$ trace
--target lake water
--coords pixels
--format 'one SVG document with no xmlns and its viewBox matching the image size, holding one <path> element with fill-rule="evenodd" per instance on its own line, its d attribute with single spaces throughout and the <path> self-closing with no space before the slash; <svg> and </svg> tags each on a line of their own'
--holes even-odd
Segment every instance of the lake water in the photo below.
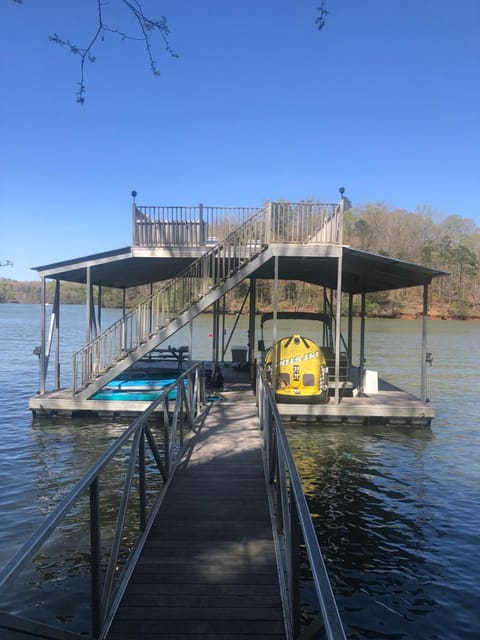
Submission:
<svg viewBox="0 0 480 640">
<path fill-rule="evenodd" d="M 429 322 L 428 350 L 434 355 L 433 367 L 428 369 L 428 394 L 438 413 L 430 428 L 333 426 L 287 423 L 287 431 L 300 472 L 346 630 L 349 638 L 430 639 L 480 639 L 480 417 L 479 400 L 480 322 Z M 39 342 L 39 305 L 4 305 L 0 306 L 0 397 L 2 437 L 0 456 L 0 568 L 7 562 L 69 489 L 128 424 L 123 420 L 63 419 L 32 421 L 27 401 L 38 390 L 38 359 L 32 351 Z M 421 324 L 417 321 L 367 320 L 367 367 L 378 371 L 381 376 L 418 396 L 420 387 Z M 54 586 L 55 603 L 37 593 L 46 587 L 36 583 L 37 596 L 11 592 L 1 595 L 1 607 L 28 614 L 28 607 L 50 609 L 55 618 L 68 624 L 77 610 L 76 596 L 68 568 Z M 62 308 L 62 386 L 70 384 L 70 354 L 84 341 L 85 308 L 75 306 Z M 212 358 L 209 318 L 194 322 L 194 358 Z M 246 345 L 246 320 L 242 319 L 233 344 Z M 104 327 L 118 317 L 118 311 L 103 311 Z M 171 343 L 188 344 L 187 333 Z"/>
</svg>

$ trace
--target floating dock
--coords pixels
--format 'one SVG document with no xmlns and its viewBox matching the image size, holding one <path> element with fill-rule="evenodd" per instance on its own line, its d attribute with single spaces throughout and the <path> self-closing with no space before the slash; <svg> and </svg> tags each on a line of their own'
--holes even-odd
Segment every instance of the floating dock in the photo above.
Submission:
<svg viewBox="0 0 480 640">
<path fill-rule="evenodd" d="M 258 209 L 207 207 L 139 207 L 134 200 L 132 210 L 133 230 L 131 247 L 36 268 L 42 280 L 41 344 L 36 350 L 40 360 L 40 393 L 30 400 L 30 407 L 35 416 L 65 413 L 125 414 L 140 412 L 147 406 L 146 401 L 131 399 L 120 402 L 101 395 L 111 382 L 154 354 L 173 359 L 180 369 L 184 360 L 190 364 L 196 359 L 192 334 L 180 360 L 163 347 L 171 342 L 179 329 L 190 326 L 201 313 L 210 312 L 212 319 L 212 362 L 223 364 L 226 377 L 247 376 L 250 384 L 255 386 L 255 369 L 262 364 L 256 345 L 257 319 L 257 281 L 273 280 L 273 319 L 277 322 L 279 279 L 317 285 L 323 305 L 322 313 L 329 316 L 332 330 L 329 403 L 316 406 L 308 404 L 279 405 L 281 415 L 296 419 L 363 423 L 380 420 L 428 424 L 435 415 L 426 398 L 428 288 L 433 278 L 446 274 L 434 269 L 358 250 L 343 244 L 343 196 L 339 204 L 305 203 L 270 203 Z M 395 387 L 380 379 L 374 386 L 368 384 L 365 371 L 366 297 L 367 293 L 421 286 L 424 300 L 421 349 L 419 355 L 421 386 L 418 398 Z M 86 285 L 87 342 L 72 358 L 73 381 L 71 389 L 62 389 L 59 363 L 60 287 L 62 280 Z M 229 292 L 244 282 L 248 282 L 248 344 L 245 348 L 244 368 L 227 367 L 221 329 L 222 303 Z M 134 310 L 124 308 L 122 319 L 104 331 L 101 326 L 101 299 L 103 286 L 123 289 L 150 284 L 151 295 Z M 358 339 L 359 365 L 354 367 L 353 300 L 360 295 L 360 335 Z M 49 328 L 47 324 L 46 279 L 55 279 L 56 286 Z M 346 337 L 341 332 L 343 305 L 348 304 Z M 47 369 L 54 366 L 54 389 L 47 390 Z M 345 367 L 355 378 L 345 382 L 342 371 Z"/>
<path fill-rule="evenodd" d="M 298 421 L 309 421 L 321 423 L 372 424 L 381 422 L 393 425 L 429 426 L 435 415 L 434 406 L 379 378 L 377 391 L 369 394 L 354 394 L 350 392 L 340 397 L 340 403 L 335 403 L 332 396 L 327 404 L 278 404 L 279 413 L 284 419 Z M 70 389 L 63 389 L 36 396 L 30 400 L 30 407 L 37 417 L 56 415 L 75 417 L 86 415 L 93 415 L 113 418 L 123 416 L 127 417 L 140 414 L 149 406 L 151 400 L 112 400 L 78 399 L 73 396 Z M 249 371 L 232 367 L 230 363 L 222 368 L 225 383 L 223 391 L 210 390 L 221 401 L 228 397 L 231 391 L 241 389 L 241 402 L 250 402 L 254 396 L 254 388 L 250 381 Z"/>
</svg>

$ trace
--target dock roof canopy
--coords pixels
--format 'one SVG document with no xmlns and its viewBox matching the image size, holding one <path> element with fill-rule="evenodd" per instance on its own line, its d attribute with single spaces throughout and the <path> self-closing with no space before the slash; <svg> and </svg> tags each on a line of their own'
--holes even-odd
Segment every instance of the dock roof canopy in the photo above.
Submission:
<svg viewBox="0 0 480 640">
<path fill-rule="evenodd" d="M 271 255 L 255 273 L 255 277 L 262 279 L 274 279 L 274 257 L 279 256 L 279 279 L 304 281 L 329 288 L 337 288 L 338 257 L 342 257 L 342 290 L 347 293 L 373 292 L 418 286 L 429 284 L 434 277 L 447 275 L 442 271 L 345 246 L 311 244 L 307 245 L 270 245 L 266 250 Z M 127 247 L 120 249 L 34 268 L 40 276 L 67 282 L 88 283 L 87 271 L 90 267 L 90 284 L 122 289 L 170 279 L 177 275 L 203 254 L 203 249 L 189 247 L 170 249 L 148 249 L 137 247 Z"/>
</svg>

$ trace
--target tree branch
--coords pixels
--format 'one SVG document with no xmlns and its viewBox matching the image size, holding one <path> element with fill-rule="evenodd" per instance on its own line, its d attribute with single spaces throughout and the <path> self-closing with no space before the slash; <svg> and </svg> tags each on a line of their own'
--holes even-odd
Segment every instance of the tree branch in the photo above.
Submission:
<svg viewBox="0 0 480 640">
<path fill-rule="evenodd" d="M 317 26 L 318 30 L 322 30 L 324 27 L 326 23 L 326 19 L 329 13 L 328 9 L 326 7 L 326 0 L 321 0 L 321 5 L 316 9 L 319 13 L 315 21 Z"/>
<path fill-rule="evenodd" d="M 94 51 L 99 41 L 103 41 L 106 33 L 114 34 L 123 40 L 139 41 L 144 43 L 150 68 L 155 76 L 159 76 L 160 72 L 153 57 L 152 37 L 158 35 L 162 38 L 167 52 L 173 57 L 178 57 L 177 53 L 171 48 L 169 40 L 170 31 L 166 18 L 163 16 L 158 19 L 154 19 L 146 15 L 139 0 L 115 0 L 119 3 L 124 5 L 134 17 L 137 23 L 138 32 L 135 36 L 122 30 L 118 27 L 112 27 L 107 25 L 104 20 L 105 4 L 102 0 L 97 0 L 97 23 L 95 31 L 89 43 L 84 48 L 73 43 L 68 39 L 64 39 L 56 33 L 48 37 L 50 41 L 62 47 L 67 47 L 72 54 L 80 57 L 80 75 L 79 88 L 77 94 L 77 102 L 84 104 L 86 95 L 85 77 L 86 73 L 85 62 L 95 62 L 96 58 Z M 20 3 L 24 0 L 13 0 Z"/>
</svg>

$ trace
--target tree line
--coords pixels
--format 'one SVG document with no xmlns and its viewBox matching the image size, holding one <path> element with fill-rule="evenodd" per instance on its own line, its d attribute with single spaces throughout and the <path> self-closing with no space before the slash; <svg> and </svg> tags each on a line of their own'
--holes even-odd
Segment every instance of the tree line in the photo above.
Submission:
<svg viewBox="0 0 480 640">
<path fill-rule="evenodd" d="M 413 212 L 393 208 L 381 203 L 349 208 L 344 215 L 344 243 L 356 248 L 449 272 L 449 276 L 434 279 L 430 292 L 430 315 L 445 318 L 480 318 L 480 229 L 473 220 L 456 215 L 442 216 L 426 205 Z M 423 289 L 417 287 L 367 295 L 367 315 L 374 317 L 415 317 L 422 312 Z M 280 306 L 283 310 L 318 310 L 319 300 L 318 287 L 301 282 L 282 281 L 279 292 Z M 22 282 L 0 277 L 0 302 L 40 303 L 40 282 Z M 86 294 L 84 285 L 66 282 L 61 284 L 61 299 L 63 304 L 85 304 Z M 273 302 L 273 283 L 269 281 L 257 281 L 257 305 L 259 311 L 270 310 Z M 235 313 L 240 310 L 248 289 L 248 283 L 243 282 L 227 295 L 226 312 Z M 119 290 L 102 288 L 102 303 L 103 307 L 118 308 L 122 306 L 123 293 Z M 128 289 L 126 297 L 127 306 L 131 308 L 149 295 L 149 286 Z M 53 302 L 54 282 L 47 282 L 47 301 Z M 354 311 L 358 312 L 360 300 L 354 302 Z"/>
</svg>

